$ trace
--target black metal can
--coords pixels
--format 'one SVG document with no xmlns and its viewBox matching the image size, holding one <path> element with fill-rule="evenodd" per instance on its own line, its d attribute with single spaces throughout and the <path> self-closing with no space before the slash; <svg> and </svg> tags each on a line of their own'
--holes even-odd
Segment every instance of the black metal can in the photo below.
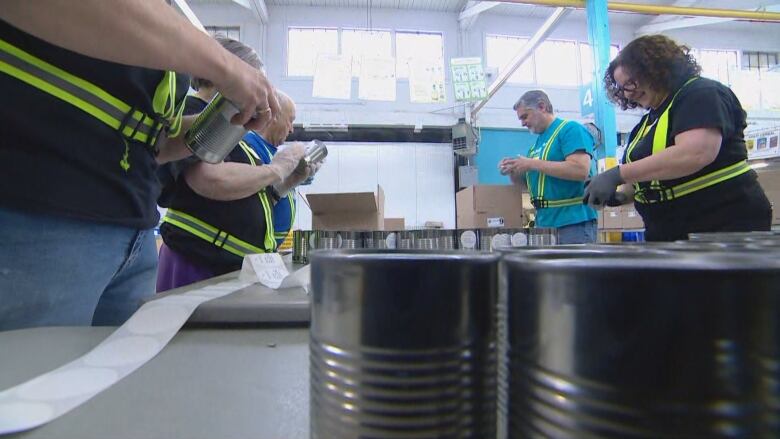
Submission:
<svg viewBox="0 0 780 439">
<path fill-rule="evenodd" d="M 312 253 L 312 307 L 310 332 L 311 434 L 312 439 L 411 438 L 494 438 L 496 434 L 496 308 L 498 255 L 473 253 L 409 251 L 342 251 Z"/>
</svg>

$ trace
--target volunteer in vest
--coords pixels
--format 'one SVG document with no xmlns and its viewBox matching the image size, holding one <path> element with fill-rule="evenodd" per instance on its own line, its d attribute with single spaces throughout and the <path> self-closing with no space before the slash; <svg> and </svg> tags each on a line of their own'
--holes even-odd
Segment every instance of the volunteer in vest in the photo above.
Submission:
<svg viewBox="0 0 780 439">
<path fill-rule="evenodd" d="M 729 88 L 716 81 L 699 76 L 701 69 L 687 48 L 662 35 L 650 35 L 638 38 L 627 45 L 610 64 L 605 76 L 605 85 L 609 98 L 623 109 L 640 107 L 648 110 L 631 133 L 622 164 L 594 177 L 589 184 L 584 201 L 593 206 L 616 205 L 633 201 L 645 224 L 647 241 L 685 240 L 690 232 L 708 232 L 770 230 L 771 206 L 757 180 L 757 174 L 746 164 L 747 154 L 744 138 L 746 114 L 737 98 Z"/>
<path fill-rule="evenodd" d="M 536 213 L 535 226 L 558 229 L 558 244 L 578 244 L 595 242 L 597 237 L 596 211 L 581 203 L 584 181 L 591 175 L 594 144 L 592 137 L 585 127 L 575 121 L 562 119 L 555 116 L 549 97 L 542 90 L 532 90 L 523 94 L 513 107 L 522 125 L 538 136 L 527 155 L 503 159 L 499 164 L 499 169 L 503 175 L 510 175 L 512 181 L 528 188 Z"/>
<path fill-rule="evenodd" d="M 0 107 L 0 234 L 0 330 L 39 326 L 122 324 L 138 307 L 142 299 L 154 293 L 157 262 L 153 229 L 159 218 L 155 204 L 160 186 L 154 173 L 157 163 L 189 155 L 181 137 L 192 121 L 180 116 L 189 78 L 174 71 L 208 78 L 243 110 L 233 121 L 260 130 L 279 108 L 265 76 L 241 62 L 192 25 L 162 0 L 81 0 L 77 2 L 50 0 L 6 0 L 0 8 L 0 89 L 11 104 Z"/>
</svg>

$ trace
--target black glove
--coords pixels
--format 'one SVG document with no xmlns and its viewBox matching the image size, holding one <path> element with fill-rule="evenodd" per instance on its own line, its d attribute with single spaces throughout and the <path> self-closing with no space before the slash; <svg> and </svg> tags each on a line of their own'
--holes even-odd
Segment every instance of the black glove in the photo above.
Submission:
<svg viewBox="0 0 780 439">
<path fill-rule="evenodd" d="M 603 207 L 605 204 L 616 196 L 618 186 L 625 183 L 620 175 L 620 167 L 616 166 L 608 170 L 593 177 L 585 182 L 585 190 L 583 199 L 583 203 L 595 208 Z"/>
<path fill-rule="evenodd" d="M 605 204 L 610 207 L 618 207 L 629 203 L 629 196 L 625 193 L 620 191 L 616 191 Z"/>
</svg>

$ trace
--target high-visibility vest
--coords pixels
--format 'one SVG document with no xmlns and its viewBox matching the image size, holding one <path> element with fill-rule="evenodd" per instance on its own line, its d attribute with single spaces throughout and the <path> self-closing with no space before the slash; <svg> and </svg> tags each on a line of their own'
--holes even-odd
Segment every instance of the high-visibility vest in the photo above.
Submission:
<svg viewBox="0 0 780 439">
<path fill-rule="evenodd" d="M 653 180 L 647 188 L 643 188 L 639 183 L 634 183 L 635 193 L 634 197 L 635 201 L 644 204 L 650 204 L 658 202 L 670 201 L 741 175 L 751 170 L 745 159 L 694 179 L 671 187 L 666 187 L 657 180 Z M 652 146 L 651 155 L 664 150 L 667 146 L 667 139 L 669 120 L 669 113 L 679 93 L 688 85 L 699 78 L 694 77 L 687 80 L 674 95 L 668 106 L 656 122 Z M 628 148 L 626 154 L 627 163 L 631 162 L 631 154 L 636 145 L 645 137 L 652 128 L 653 124 L 648 126 L 649 114 L 643 117 L 640 128 Z M 657 198 L 648 198 L 648 193 L 656 194 Z"/>
<path fill-rule="evenodd" d="M 546 176 L 543 172 L 539 172 L 537 183 L 537 194 L 531 193 L 531 202 L 535 208 L 556 208 L 569 206 L 582 205 L 582 196 L 573 198 L 554 200 L 548 199 L 544 197 Z M 560 131 L 569 121 L 564 119 L 554 131 L 540 152 L 539 159 L 543 160 L 547 160 L 551 148 Z M 531 192 L 530 178 L 526 172 L 526 184 Z M 535 148 L 531 151 L 535 152 Z"/>
<path fill-rule="evenodd" d="M 120 133 L 125 141 L 125 154 L 119 165 L 126 171 L 131 167 L 127 159 L 127 140 L 140 142 L 148 146 L 151 151 L 158 152 L 159 140 L 178 134 L 181 128 L 181 118 L 184 107 L 183 103 L 176 109 L 176 72 L 165 72 L 152 97 L 154 115 L 146 114 L 94 84 L 45 61 L 0 38 L 0 71 L 65 102 L 91 116 Z"/>
<path fill-rule="evenodd" d="M 294 225 L 296 211 L 295 198 L 295 191 L 290 191 L 286 196 L 285 202 L 289 203 L 291 213 L 290 216 L 289 224 L 285 224 L 286 229 L 282 229 L 282 225 L 274 223 L 274 235 L 280 247 L 290 233 Z M 268 147 L 262 141 L 261 144 L 265 150 L 269 158 L 272 159 L 274 155 Z M 244 142 L 245 146 L 250 147 L 243 140 L 240 142 Z M 281 199 L 279 202 L 283 202 Z"/>
<path fill-rule="evenodd" d="M 231 235 L 217 227 L 184 212 L 169 208 L 162 221 L 185 231 L 214 245 L 230 253 L 242 258 L 248 254 L 265 253 L 276 251 L 277 246 L 273 230 L 273 221 L 271 211 L 271 204 L 264 189 L 256 193 L 263 207 L 266 229 L 262 248 Z M 261 159 L 253 149 L 241 141 L 239 145 L 247 156 L 251 165 L 256 166 Z"/>
</svg>

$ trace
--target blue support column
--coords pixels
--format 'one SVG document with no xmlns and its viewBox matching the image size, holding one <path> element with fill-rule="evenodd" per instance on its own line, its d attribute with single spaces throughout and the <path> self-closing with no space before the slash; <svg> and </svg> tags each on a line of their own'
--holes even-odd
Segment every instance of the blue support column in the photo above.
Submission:
<svg viewBox="0 0 780 439">
<path fill-rule="evenodd" d="M 603 85 L 603 78 L 610 60 L 610 44 L 611 40 L 609 26 L 607 0 L 586 0 L 586 5 L 589 41 L 592 48 L 595 75 L 592 82 L 593 101 L 596 124 L 602 132 L 603 140 L 602 150 L 598 152 L 597 156 L 604 159 L 605 170 L 618 164 L 615 157 L 617 142 L 616 119 L 614 108 L 608 100 Z"/>
</svg>

